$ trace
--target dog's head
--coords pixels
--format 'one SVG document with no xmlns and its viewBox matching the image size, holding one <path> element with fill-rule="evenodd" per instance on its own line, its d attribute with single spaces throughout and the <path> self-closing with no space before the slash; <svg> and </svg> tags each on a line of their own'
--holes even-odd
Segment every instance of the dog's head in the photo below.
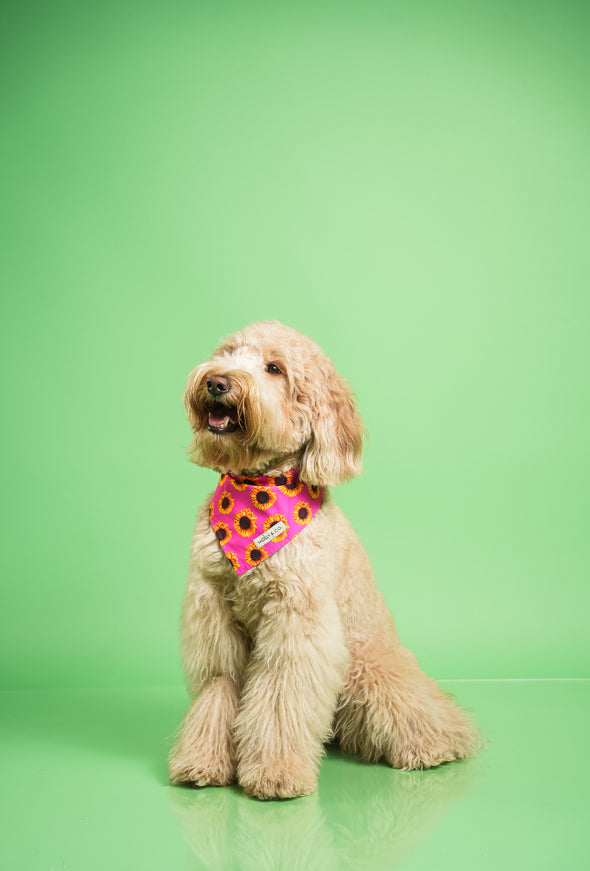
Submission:
<svg viewBox="0 0 590 871">
<path fill-rule="evenodd" d="M 210 359 L 190 373 L 185 393 L 185 403 L 194 435 L 189 452 L 194 463 L 224 472 L 253 474 L 286 463 L 299 466 L 301 479 L 307 483 L 323 486 L 339 484 L 360 473 L 363 427 L 351 391 L 332 363 L 312 340 L 296 331 L 277 322 L 259 322 L 223 340 Z"/>
</svg>

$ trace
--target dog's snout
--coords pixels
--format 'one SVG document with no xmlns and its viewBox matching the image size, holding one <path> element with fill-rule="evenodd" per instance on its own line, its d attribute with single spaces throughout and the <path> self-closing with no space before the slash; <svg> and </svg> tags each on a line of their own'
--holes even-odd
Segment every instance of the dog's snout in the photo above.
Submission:
<svg viewBox="0 0 590 871">
<path fill-rule="evenodd" d="M 214 397 L 227 393 L 230 389 L 231 385 L 229 379 L 224 376 L 215 374 L 209 377 L 206 382 L 207 391 Z"/>
</svg>

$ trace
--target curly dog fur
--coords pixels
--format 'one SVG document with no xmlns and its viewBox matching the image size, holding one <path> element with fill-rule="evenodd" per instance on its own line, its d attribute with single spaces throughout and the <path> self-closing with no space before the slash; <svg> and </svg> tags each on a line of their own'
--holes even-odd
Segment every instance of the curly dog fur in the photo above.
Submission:
<svg viewBox="0 0 590 871">
<path fill-rule="evenodd" d="M 307 528 L 273 556 L 241 576 L 236 575 L 215 538 L 208 516 L 209 496 L 196 519 L 182 619 L 183 664 L 192 699 L 170 759 L 170 780 L 200 786 L 229 784 L 236 779 L 247 793 L 262 799 L 298 797 L 315 791 L 324 743 L 335 737 L 346 751 L 402 769 L 426 768 L 473 754 L 478 745 L 477 731 L 467 714 L 418 667 L 415 656 L 402 646 L 359 539 L 326 489 L 323 505 Z M 297 467 L 304 482 L 329 488 L 360 473 L 363 429 L 350 388 L 313 340 L 277 322 L 260 322 L 224 339 L 209 361 L 196 368 L 189 377 L 184 400 L 194 435 L 189 451 L 193 462 L 225 473 L 272 476 Z M 209 430 L 209 414 L 215 402 L 226 406 L 234 424 L 225 432 Z M 227 379 L 230 389 L 214 399 L 206 382 L 217 375 Z"/>
</svg>

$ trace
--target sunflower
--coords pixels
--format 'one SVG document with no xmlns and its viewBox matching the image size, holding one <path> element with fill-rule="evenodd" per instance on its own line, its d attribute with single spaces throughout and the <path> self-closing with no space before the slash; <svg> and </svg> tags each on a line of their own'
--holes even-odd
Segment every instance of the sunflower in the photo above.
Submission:
<svg viewBox="0 0 590 871">
<path fill-rule="evenodd" d="M 302 525 L 306 525 L 311 520 L 312 516 L 311 508 L 307 502 L 302 500 L 296 504 L 293 513 L 293 517 L 296 523 Z"/>
<path fill-rule="evenodd" d="M 258 548 L 252 543 L 247 546 L 245 553 L 245 559 L 248 565 L 252 567 L 257 565 L 268 556 L 262 547 Z"/>
<path fill-rule="evenodd" d="M 234 501 L 230 493 L 227 490 L 223 490 L 219 496 L 217 506 L 219 511 L 223 514 L 229 514 L 232 510 L 234 506 Z"/>
<path fill-rule="evenodd" d="M 292 470 L 284 474 L 280 475 L 274 477 L 274 485 L 278 487 L 281 492 L 290 497 L 298 494 L 301 490 L 304 484 L 298 480 L 297 473 Z"/>
<path fill-rule="evenodd" d="M 209 507 L 209 518 L 211 522 L 213 516 L 214 510 L 214 503 L 212 502 Z"/>
<path fill-rule="evenodd" d="M 255 534 L 257 524 L 255 515 L 249 509 L 245 508 L 236 513 L 234 520 L 234 528 L 242 537 L 250 537 Z"/>
<path fill-rule="evenodd" d="M 213 530 L 220 544 L 227 544 L 230 540 L 232 536 L 232 533 L 227 523 L 220 521 L 213 525 Z"/>
<path fill-rule="evenodd" d="M 231 476 L 227 476 L 231 478 L 231 482 L 234 488 L 239 491 L 244 491 L 247 485 L 243 481 L 238 478 Z"/>
<path fill-rule="evenodd" d="M 256 486 L 251 489 L 251 494 L 250 494 L 252 502 L 255 508 L 266 511 L 273 505 L 276 500 L 276 494 L 268 487 Z"/>
<path fill-rule="evenodd" d="M 319 498 L 321 494 L 321 489 L 319 486 L 315 485 L 308 485 L 308 488 L 311 498 L 315 500 Z"/>
<path fill-rule="evenodd" d="M 289 527 L 286 518 L 283 514 L 274 514 L 265 519 L 263 527 L 263 531 L 266 532 L 277 523 L 281 521 L 288 527 L 271 541 L 275 542 L 281 542 L 288 536 Z"/>
<path fill-rule="evenodd" d="M 226 552 L 226 556 L 236 572 L 238 572 L 240 567 L 239 562 L 237 555 L 233 552 Z"/>
</svg>

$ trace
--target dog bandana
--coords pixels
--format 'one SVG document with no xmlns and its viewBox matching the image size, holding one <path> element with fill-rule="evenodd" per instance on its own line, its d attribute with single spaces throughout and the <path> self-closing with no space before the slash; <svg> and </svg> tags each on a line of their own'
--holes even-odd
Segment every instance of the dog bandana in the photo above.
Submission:
<svg viewBox="0 0 590 871">
<path fill-rule="evenodd" d="M 241 575 L 274 554 L 295 537 L 311 520 L 321 506 L 324 488 L 300 482 L 297 470 L 292 470 L 277 476 L 244 476 L 222 475 L 212 500 L 209 512 L 210 520 L 217 539 L 237 575 Z"/>
</svg>

